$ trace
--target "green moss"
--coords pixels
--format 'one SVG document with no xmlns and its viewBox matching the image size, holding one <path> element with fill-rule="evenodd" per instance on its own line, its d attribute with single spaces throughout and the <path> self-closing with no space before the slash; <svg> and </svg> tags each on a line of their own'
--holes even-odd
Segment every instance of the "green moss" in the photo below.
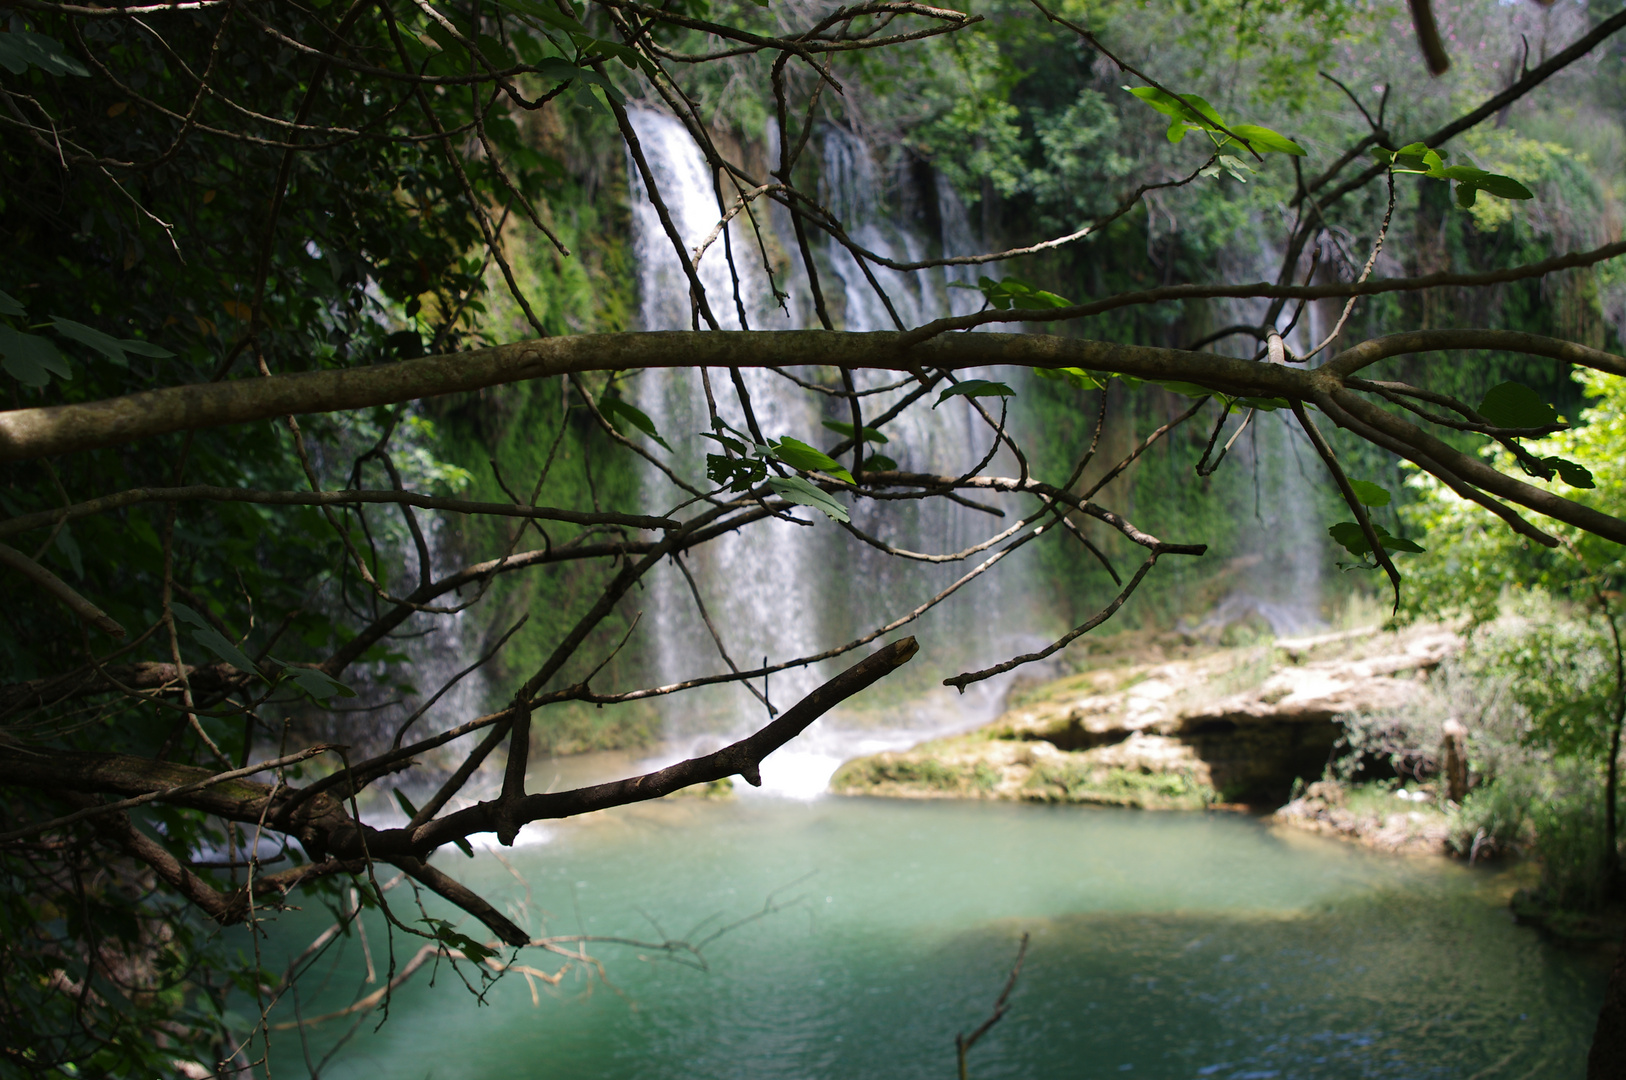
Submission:
<svg viewBox="0 0 1626 1080">
<path fill-rule="evenodd" d="M 949 764 L 930 756 L 882 754 L 874 757 L 859 759 L 843 765 L 832 778 L 830 787 L 834 791 L 855 794 L 877 789 L 900 788 L 955 795 L 991 794 L 1001 778 L 998 770 L 987 763 L 979 761 L 972 765 Z"/>
<path fill-rule="evenodd" d="M 681 789 L 668 797 L 677 798 L 695 798 L 709 800 L 724 800 L 734 798 L 736 793 L 732 778 L 726 777 L 703 785 Z"/>
<path fill-rule="evenodd" d="M 1023 788 L 1020 796 L 1029 801 L 1064 803 L 1084 803 L 1155 809 L 1201 809 L 1217 799 L 1213 788 L 1184 773 L 1144 773 L 1137 770 L 1095 767 L 1071 760 L 1038 763 Z"/>
<path fill-rule="evenodd" d="M 533 753 L 555 755 L 573 754 L 601 750 L 650 748 L 659 741 L 662 729 L 661 717 L 656 707 L 647 702 L 633 702 L 628 704 L 598 708 L 580 703 L 569 703 L 551 707 L 537 714 L 533 726 Z"/>
</svg>

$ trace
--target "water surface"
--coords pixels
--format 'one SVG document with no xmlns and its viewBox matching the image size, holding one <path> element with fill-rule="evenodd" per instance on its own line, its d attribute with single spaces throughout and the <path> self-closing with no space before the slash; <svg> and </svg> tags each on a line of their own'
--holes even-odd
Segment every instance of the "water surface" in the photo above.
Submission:
<svg viewBox="0 0 1626 1080">
<path fill-rule="evenodd" d="M 1025 930 L 1033 943 L 1009 1013 L 971 1053 L 972 1077 L 1329 1078 L 1580 1078 L 1605 974 L 1596 960 L 1550 948 L 1507 916 L 1505 880 L 1441 860 L 1395 858 L 1229 816 L 979 803 L 745 798 L 724 802 L 678 799 L 553 826 L 533 845 L 469 861 L 455 854 L 440 863 L 537 932 L 698 938 L 771 902 L 778 909 L 711 942 L 701 971 L 640 948 L 592 945 L 613 985 L 574 971 L 554 990 L 508 977 L 478 1002 L 443 968 L 431 989 L 427 969 L 397 992 L 387 1024 L 363 1023 L 322 1073 L 331 1078 L 489 1080 L 537 1077 L 691 1078 L 953 1077 L 953 1036 L 987 1016 Z M 324 993 L 301 1002 L 306 1016 L 345 1004 L 359 985 L 360 952 L 352 943 Z M 309 1047 L 316 1061 L 350 1026 L 336 1021 L 313 1031 Z M 532 950 L 526 962 L 553 971 L 560 961 Z M 279 1052 L 290 1066 L 301 1051 L 290 1035 Z M 291 915 L 290 940 L 316 925 Z M 375 955 L 383 930 L 370 923 Z"/>
</svg>

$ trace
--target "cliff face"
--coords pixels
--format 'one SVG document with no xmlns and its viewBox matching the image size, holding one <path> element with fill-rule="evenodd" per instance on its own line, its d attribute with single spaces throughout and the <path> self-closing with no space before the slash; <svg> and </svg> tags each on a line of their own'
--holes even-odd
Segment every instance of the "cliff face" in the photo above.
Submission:
<svg viewBox="0 0 1626 1080">
<path fill-rule="evenodd" d="M 836 793 L 930 797 L 966 797 L 1097 803 L 1155 808 L 1197 808 L 1219 802 L 1284 803 L 1295 779 L 1319 779 L 1342 732 L 1340 716 L 1398 711 L 1411 703 L 1426 675 L 1459 646 L 1457 635 L 1438 628 L 1417 628 L 1401 634 L 1354 631 L 1155 663 L 1124 663 L 1093 670 L 1036 689 L 990 725 L 969 734 L 848 763 L 831 780 Z"/>
</svg>

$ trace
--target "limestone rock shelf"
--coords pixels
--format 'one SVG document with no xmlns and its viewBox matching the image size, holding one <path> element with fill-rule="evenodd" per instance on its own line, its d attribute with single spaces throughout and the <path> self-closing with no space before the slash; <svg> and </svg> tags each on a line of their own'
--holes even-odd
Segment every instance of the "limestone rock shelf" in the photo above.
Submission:
<svg viewBox="0 0 1626 1080">
<path fill-rule="evenodd" d="M 1426 676 L 1461 645 L 1458 636 L 1441 627 L 1418 627 L 1396 634 L 1367 629 L 1216 651 L 1186 658 L 1148 662 L 1118 661 L 1029 691 L 996 721 L 974 732 L 848 762 L 831 779 L 834 793 L 914 797 L 951 797 L 1094 803 L 1161 809 L 1194 809 L 1221 803 L 1285 803 L 1294 779 L 1319 779 L 1342 729 L 1342 716 L 1400 712 L 1412 702 Z"/>
</svg>

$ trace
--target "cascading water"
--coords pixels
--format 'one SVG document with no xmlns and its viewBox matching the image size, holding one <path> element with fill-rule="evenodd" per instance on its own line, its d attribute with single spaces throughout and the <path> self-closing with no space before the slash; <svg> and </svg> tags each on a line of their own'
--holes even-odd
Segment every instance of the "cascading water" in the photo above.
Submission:
<svg viewBox="0 0 1626 1080">
<path fill-rule="evenodd" d="M 1237 582 L 1200 624 L 1205 627 L 1222 627 L 1254 615 L 1264 620 L 1278 638 L 1310 633 L 1323 626 L 1324 577 L 1328 554 L 1318 495 L 1324 482 L 1320 460 L 1289 412 L 1257 412 L 1224 467 L 1248 474 L 1241 500 L 1232 510 L 1243 523 L 1235 550 Z M 1328 330 L 1313 303 L 1293 326 L 1291 305 L 1276 320 L 1287 347 L 1299 356 L 1309 352 Z M 1226 268 L 1226 280 L 1263 280 L 1273 275 L 1281 256 L 1261 239 L 1258 251 Z M 1260 325 L 1268 311 L 1268 301 L 1222 301 L 1223 322 L 1238 325 Z M 1253 338 L 1232 338 L 1233 348 L 1252 350 Z M 1230 426 L 1220 441 L 1228 440 L 1235 429 Z"/>
<path fill-rule="evenodd" d="M 814 653 L 909 611 L 966 571 L 970 563 L 935 565 L 889 558 L 819 517 L 811 527 L 770 520 L 732 534 L 687 557 L 695 591 L 677 566 L 664 565 L 653 578 L 650 601 L 656 677 L 671 682 L 720 669 L 722 663 L 693 596 L 697 589 L 729 654 L 743 668 Z M 832 714 L 764 765 L 764 789 L 801 797 L 817 795 L 841 761 L 991 720 L 1002 704 L 1007 679 L 980 683 L 962 698 L 940 686 L 869 714 Z M 867 147 L 844 131 L 823 132 L 824 196 L 859 244 L 890 257 L 921 259 L 935 246 L 964 252 L 972 246 L 963 208 L 946 186 L 936 191 L 943 236 L 933 238 L 886 217 L 874 194 L 880 188 Z M 1013 557 L 998 581 L 976 582 L 909 629 L 922 640 L 924 662 L 939 680 L 960 660 L 990 661 L 1032 644 L 1006 627 L 1023 626 L 1028 607 L 1021 566 Z M 691 253 L 721 218 L 710 172 L 698 147 L 678 120 L 652 110 L 630 114 L 671 223 Z M 721 236 L 704 255 L 698 271 L 721 327 L 755 329 L 808 327 L 812 314 L 795 304 L 777 307 L 750 227 L 741 216 L 729 228 L 727 237 L 741 281 L 736 295 Z M 918 406 L 887 426 L 884 452 L 906 470 L 957 473 L 973 467 L 990 446 L 992 433 L 964 400 L 956 399 L 935 410 Z M 855 501 L 854 526 L 896 547 L 934 552 L 959 550 L 1011 521 L 1019 506 L 1013 499 L 1002 520 L 936 499 L 929 504 Z M 643 330 L 690 329 L 694 324 L 688 281 L 637 169 L 629 163 Z M 704 432 L 710 427 L 703 387 L 694 371 L 660 371 L 641 374 L 636 399 L 676 450 L 671 465 L 690 482 L 703 486 Z M 762 704 L 736 686 L 666 699 L 668 732 L 685 752 L 743 732 L 765 719 Z M 823 413 L 819 399 L 772 372 L 745 370 L 742 375 L 763 434 L 828 445 L 821 419 L 850 420 L 845 400 Z M 850 255 L 831 240 L 815 253 L 841 330 L 893 330 L 893 317 Z M 877 267 L 874 272 L 906 326 L 980 305 L 979 296 L 950 288 L 943 272 L 907 275 Z M 792 704 L 851 658 L 823 669 L 792 669 L 770 679 L 769 696 L 777 706 Z M 743 431 L 747 422 L 727 371 L 711 373 L 721 419 Z M 651 503 L 675 499 L 670 482 L 651 469 L 644 484 Z M 865 416 L 874 416 L 896 401 L 901 389 L 863 398 Z M 807 292 L 799 267 L 782 272 L 781 288 L 796 297 Z M 794 241 L 758 215 L 770 244 L 794 252 Z"/>
</svg>

